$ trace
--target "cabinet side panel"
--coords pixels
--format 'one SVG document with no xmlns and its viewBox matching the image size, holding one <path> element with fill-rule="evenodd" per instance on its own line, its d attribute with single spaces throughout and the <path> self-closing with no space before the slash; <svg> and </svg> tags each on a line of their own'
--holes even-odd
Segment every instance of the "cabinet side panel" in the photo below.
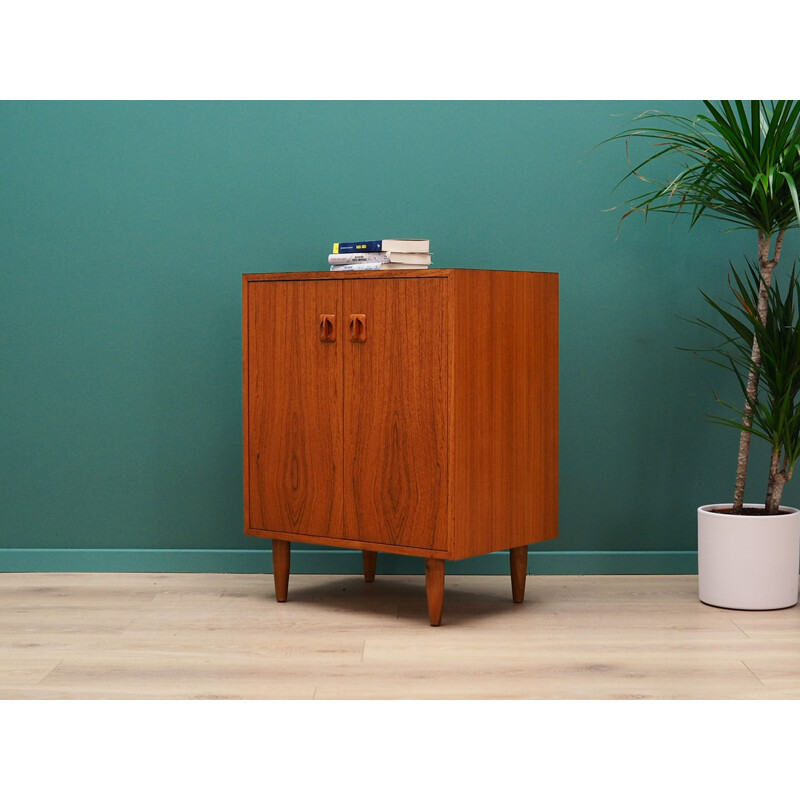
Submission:
<svg viewBox="0 0 800 800">
<path fill-rule="evenodd" d="M 557 536 L 558 506 L 558 275 L 550 273 L 503 272 L 464 270 L 454 276 L 455 327 L 454 402 L 454 530 L 452 547 L 455 557 L 462 558 L 546 540 Z"/>
<path fill-rule="evenodd" d="M 250 491 L 249 486 L 250 482 L 249 473 L 249 427 L 248 423 L 249 413 L 249 388 L 248 365 L 249 356 L 248 333 L 249 327 L 248 308 L 249 304 L 248 297 L 249 283 L 247 275 L 242 275 L 242 370 L 243 384 L 242 388 L 243 452 L 243 481 L 244 503 L 244 527 L 246 532 L 250 527 L 249 500 Z"/>
<path fill-rule="evenodd" d="M 247 480 L 245 501 L 248 529 L 280 531 L 330 537 L 342 536 L 342 415 L 341 380 L 342 374 L 341 283 L 333 281 L 274 281 L 249 283 L 246 296 L 245 473 Z M 335 316 L 336 342 L 322 342 L 320 336 L 320 318 L 322 314 Z"/>
</svg>

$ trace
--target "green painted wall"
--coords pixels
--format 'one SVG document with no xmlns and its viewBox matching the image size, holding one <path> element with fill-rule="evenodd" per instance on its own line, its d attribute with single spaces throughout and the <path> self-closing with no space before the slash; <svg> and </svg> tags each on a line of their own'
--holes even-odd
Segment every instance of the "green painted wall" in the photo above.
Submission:
<svg viewBox="0 0 800 800">
<path fill-rule="evenodd" d="M 333 240 L 384 236 L 430 236 L 436 266 L 550 270 L 561 275 L 561 534 L 557 541 L 536 547 L 532 571 L 692 571 L 696 505 L 730 499 L 736 435 L 698 420 L 713 407 L 709 388 L 726 382 L 677 346 L 697 343 L 698 331 L 679 319 L 703 312 L 698 286 L 721 297 L 728 263 L 756 250 L 754 238 L 709 220 L 689 231 L 686 221 L 628 219 L 617 236 L 619 212 L 603 212 L 625 196 L 610 192 L 626 167 L 623 145 L 590 149 L 652 106 L 692 114 L 700 103 L 687 101 L 485 102 L 10 102 L 0 103 L 0 569 L 269 569 L 265 543 L 243 537 L 241 480 L 240 275 L 245 272 L 324 269 Z M 354 553 L 301 547 L 300 569 L 341 572 L 357 567 Z M 453 568 L 490 572 L 506 568 L 496 557 Z M 766 464 L 753 472 L 749 500 L 761 501 Z M 407 560 L 386 558 L 384 571 L 417 570 Z M 794 232 L 785 240 L 785 262 L 798 251 Z M 787 488 L 786 501 L 798 504 L 800 481 Z"/>
</svg>

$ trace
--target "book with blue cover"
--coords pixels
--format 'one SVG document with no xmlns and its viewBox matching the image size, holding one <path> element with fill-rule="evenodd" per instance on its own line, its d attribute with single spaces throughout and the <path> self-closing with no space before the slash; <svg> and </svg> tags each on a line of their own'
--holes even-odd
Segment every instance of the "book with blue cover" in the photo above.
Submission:
<svg viewBox="0 0 800 800">
<path fill-rule="evenodd" d="M 333 254 L 341 254 L 371 252 L 422 253 L 428 253 L 430 248 L 430 240 L 420 239 L 383 239 L 381 240 L 367 240 L 348 242 L 338 242 L 333 244 Z"/>
</svg>

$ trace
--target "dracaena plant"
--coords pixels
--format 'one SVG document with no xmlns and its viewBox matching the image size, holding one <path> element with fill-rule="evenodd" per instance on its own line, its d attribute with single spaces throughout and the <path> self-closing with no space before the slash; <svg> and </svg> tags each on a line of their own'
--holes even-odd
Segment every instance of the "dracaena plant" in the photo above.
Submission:
<svg viewBox="0 0 800 800">
<path fill-rule="evenodd" d="M 703 292 L 704 298 L 717 313 L 720 321 L 716 323 L 698 319 L 698 324 L 715 334 L 718 342 L 709 349 L 698 353 L 708 360 L 733 372 L 741 389 L 742 402 L 738 405 L 716 398 L 734 416 L 708 415 L 710 420 L 741 430 L 746 430 L 769 443 L 771 456 L 765 506 L 768 514 L 778 513 L 784 486 L 790 479 L 800 454 L 800 284 L 795 263 L 782 292 L 779 277 L 768 288 L 766 319 L 762 322 L 758 309 L 762 281 L 759 267 L 748 259 L 748 269 L 741 275 L 732 267 L 730 285 L 735 299 L 723 307 Z M 743 425 L 744 407 L 749 401 L 748 388 L 749 375 L 755 371 L 759 379 L 759 394 L 749 413 L 749 426 Z M 757 343 L 760 354 L 759 363 L 755 363 L 752 356 L 753 339 Z"/>
<path fill-rule="evenodd" d="M 643 181 L 647 188 L 626 202 L 627 209 L 620 222 L 637 211 L 647 215 L 655 212 L 688 216 L 692 228 L 703 216 L 732 223 L 732 229 L 748 229 L 756 233 L 759 276 L 757 315 L 763 324 L 766 320 L 768 293 L 773 273 L 779 263 L 785 232 L 800 223 L 798 188 L 800 181 L 800 101 L 754 101 L 703 101 L 705 112 L 693 118 L 654 111 L 645 112 L 635 120 L 637 125 L 610 138 L 605 142 L 624 141 L 627 153 L 631 140 L 642 140 L 656 148 L 644 158 L 630 168 L 618 185 L 631 181 Z M 761 359 L 756 338 L 751 341 L 751 368 L 747 376 L 733 504 L 733 513 L 740 513 L 743 507 L 752 422 L 757 401 Z M 673 168 L 672 177 L 662 180 L 644 174 L 666 160 Z"/>
</svg>

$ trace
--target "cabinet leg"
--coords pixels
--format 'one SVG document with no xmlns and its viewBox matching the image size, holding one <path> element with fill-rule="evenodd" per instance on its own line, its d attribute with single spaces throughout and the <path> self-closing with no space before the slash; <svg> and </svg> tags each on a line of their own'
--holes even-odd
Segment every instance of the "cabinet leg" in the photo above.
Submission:
<svg viewBox="0 0 800 800">
<path fill-rule="evenodd" d="M 445 562 L 441 559 L 427 558 L 425 564 L 426 587 L 429 616 L 431 626 L 439 626 L 441 622 L 444 590 L 444 583 L 445 571 L 444 566 Z"/>
<path fill-rule="evenodd" d="M 510 556 L 510 570 L 512 590 L 512 595 L 514 603 L 521 603 L 524 599 L 527 572 L 528 554 L 528 546 L 510 548 L 509 552 Z"/>
<path fill-rule="evenodd" d="M 288 593 L 288 587 L 290 567 L 290 542 L 281 540 L 272 540 L 272 550 L 273 572 L 276 598 L 278 602 L 286 602 Z"/>
<path fill-rule="evenodd" d="M 374 582 L 376 572 L 377 552 L 375 551 L 363 550 L 362 553 L 363 561 L 364 577 L 366 582 Z"/>
</svg>

